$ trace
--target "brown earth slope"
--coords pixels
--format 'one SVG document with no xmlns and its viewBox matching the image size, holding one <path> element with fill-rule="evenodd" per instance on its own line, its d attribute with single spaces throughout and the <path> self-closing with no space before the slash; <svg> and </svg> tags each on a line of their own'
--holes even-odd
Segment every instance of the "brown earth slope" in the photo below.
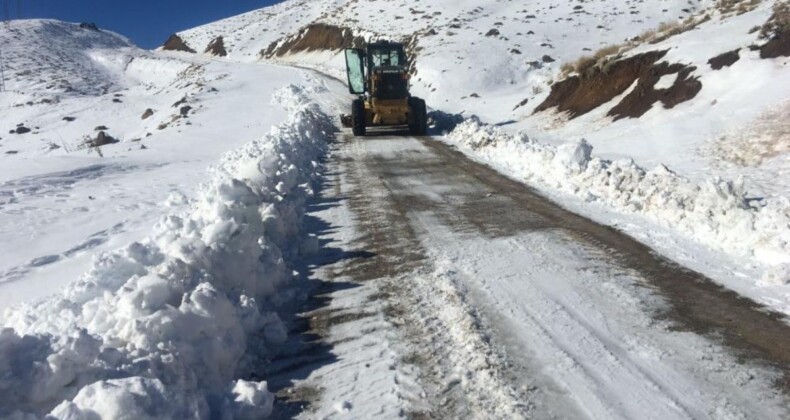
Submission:
<svg viewBox="0 0 790 420">
<path fill-rule="evenodd" d="M 314 23 L 303 28 L 295 35 L 283 38 L 272 43 L 265 49 L 260 52 L 260 56 L 263 58 L 281 57 L 287 55 L 302 52 L 307 52 L 327 50 L 335 51 L 347 48 L 355 48 L 363 46 L 365 42 L 364 38 L 354 35 L 350 29 L 344 28 L 322 23 Z"/>
<path fill-rule="evenodd" d="M 667 108 L 671 108 L 678 104 L 691 99 L 701 90 L 702 84 L 697 78 L 690 76 L 696 68 L 680 64 L 656 63 L 665 56 L 667 51 L 651 51 L 629 57 L 615 60 L 591 67 L 581 74 L 572 76 L 552 85 L 550 95 L 535 109 L 535 113 L 554 108 L 561 112 L 567 112 L 571 119 L 581 116 L 611 101 L 623 93 L 636 82 L 635 88 L 618 104 L 608 111 L 608 115 L 616 119 L 641 116 L 659 101 Z M 655 85 L 661 77 L 669 74 L 678 74 L 673 86 L 665 89 L 654 89 Z"/>
</svg>

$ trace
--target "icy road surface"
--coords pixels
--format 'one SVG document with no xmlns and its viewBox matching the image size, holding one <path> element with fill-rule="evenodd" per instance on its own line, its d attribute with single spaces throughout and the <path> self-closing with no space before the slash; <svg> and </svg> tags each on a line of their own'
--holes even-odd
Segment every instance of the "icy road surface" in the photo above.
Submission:
<svg viewBox="0 0 790 420">
<path fill-rule="evenodd" d="M 294 334 L 284 355 L 274 362 L 267 375 L 279 398 L 274 410 L 279 416 L 389 418 L 400 415 L 435 418 L 787 418 L 790 327 L 751 302 L 662 257 L 625 235 L 564 210 L 526 187 L 472 161 L 435 139 L 398 136 L 371 136 L 361 139 L 345 134 L 334 146 L 322 195 L 309 214 L 325 249 L 311 262 L 308 272 L 315 286 L 310 309 L 291 322 Z"/>
</svg>

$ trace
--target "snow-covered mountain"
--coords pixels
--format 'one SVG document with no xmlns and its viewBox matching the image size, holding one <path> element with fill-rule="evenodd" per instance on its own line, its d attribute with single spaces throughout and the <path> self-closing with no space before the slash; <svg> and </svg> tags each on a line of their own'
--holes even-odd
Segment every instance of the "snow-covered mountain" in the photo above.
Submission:
<svg viewBox="0 0 790 420">
<path fill-rule="evenodd" d="M 105 93 L 129 86 L 122 73 L 136 47 L 125 37 L 108 31 L 100 30 L 94 26 L 82 25 L 50 20 L 17 21 L 3 28 L 0 34 L 5 61 L 5 88 L 10 91 L 35 92 L 41 93 L 81 95 Z"/>
<path fill-rule="evenodd" d="M 460 123 L 452 132 L 434 136 L 515 179 L 526 182 L 565 207 L 630 234 L 673 259 L 774 310 L 790 315 L 790 53 L 790 7 L 786 0 L 590 0 L 488 1 L 290 0 L 174 34 L 163 48 L 145 52 L 122 36 L 90 25 L 46 20 L 22 20 L 0 25 L 6 91 L 0 93 L 0 352 L 0 417 L 112 418 L 119 417 L 217 418 L 221 413 L 243 419 L 269 415 L 274 400 L 261 369 L 286 341 L 285 325 L 276 312 L 305 297 L 297 266 L 319 246 L 319 241 L 305 230 L 305 211 L 322 175 L 321 161 L 337 130 L 331 120 L 350 100 L 338 80 L 346 79 L 341 49 L 382 38 L 404 41 L 413 57 L 413 93 L 426 99 L 438 122 L 449 113 Z M 451 325 L 459 315 L 469 329 L 477 328 L 471 309 L 444 314 Z M 353 405 L 341 399 L 335 412 L 345 414 Z M 603 413 L 618 402 L 602 398 Z M 347 231 L 338 235 L 345 243 L 355 236 Z M 469 306 L 464 296 L 449 299 Z"/>
</svg>

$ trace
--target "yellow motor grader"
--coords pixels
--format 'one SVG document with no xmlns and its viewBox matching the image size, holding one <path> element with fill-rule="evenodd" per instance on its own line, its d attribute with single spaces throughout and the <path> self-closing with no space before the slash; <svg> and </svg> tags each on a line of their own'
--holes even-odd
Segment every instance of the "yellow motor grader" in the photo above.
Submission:
<svg viewBox="0 0 790 420">
<path fill-rule="evenodd" d="M 379 41 L 367 45 L 361 49 L 346 49 L 345 54 L 349 89 L 352 94 L 360 96 L 352 102 L 351 115 L 348 122 L 355 136 L 365 136 L 368 127 L 407 127 L 410 135 L 425 135 L 427 128 L 427 115 L 425 101 L 411 95 L 407 60 L 403 44 L 386 41 Z"/>
</svg>

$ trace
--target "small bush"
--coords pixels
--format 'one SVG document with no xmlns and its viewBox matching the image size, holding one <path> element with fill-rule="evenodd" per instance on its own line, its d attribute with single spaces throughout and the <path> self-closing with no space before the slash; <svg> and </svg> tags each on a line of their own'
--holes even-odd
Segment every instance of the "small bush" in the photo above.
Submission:
<svg viewBox="0 0 790 420">
<path fill-rule="evenodd" d="M 604 47 L 595 52 L 593 56 L 597 61 L 605 57 L 612 55 L 618 54 L 624 45 L 620 44 L 617 44 Z"/>
<path fill-rule="evenodd" d="M 716 7 L 723 15 L 732 14 L 739 15 L 753 10 L 763 1 L 761 0 L 720 0 L 716 3 Z"/>
<path fill-rule="evenodd" d="M 574 72 L 578 73 L 582 73 L 589 68 L 596 64 L 597 60 L 594 56 L 584 55 L 579 58 L 573 62 L 564 64 L 561 68 L 562 75 L 564 77 Z"/>
<path fill-rule="evenodd" d="M 773 7 L 773 13 L 766 23 L 762 27 L 760 30 L 760 39 L 769 39 L 781 33 L 786 33 L 790 32 L 790 0 L 782 0 L 775 3 Z"/>
</svg>

